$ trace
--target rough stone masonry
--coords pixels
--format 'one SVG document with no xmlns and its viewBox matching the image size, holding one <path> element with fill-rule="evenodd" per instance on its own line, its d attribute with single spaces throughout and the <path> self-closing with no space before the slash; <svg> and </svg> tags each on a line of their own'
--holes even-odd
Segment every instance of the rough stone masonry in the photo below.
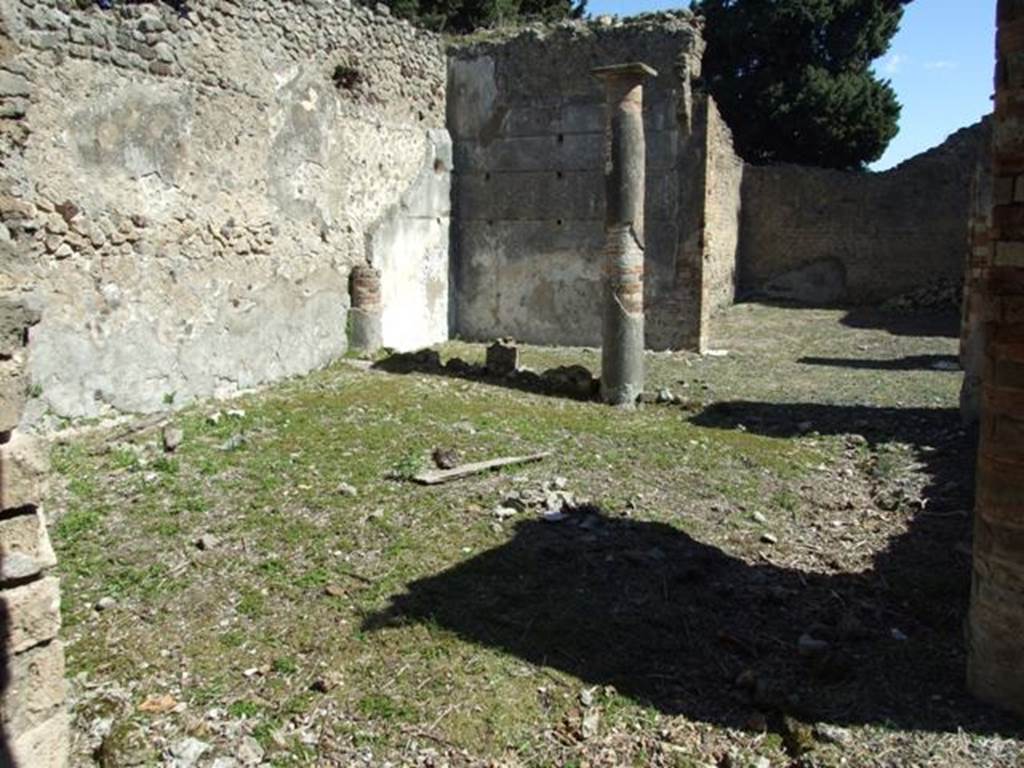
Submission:
<svg viewBox="0 0 1024 768">
<path fill-rule="evenodd" d="M 37 440 L 16 430 L 26 398 L 26 341 L 29 329 L 39 321 L 38 312 L 19 294 L 0 295 L 0 493 L 0 691 L 0 765 L 18 768 L 59 768 L 67 763 L 69 735 L 63 648 L 57 636 L 60 625 L 59 580 L 52 572 L 56 563 L 41 505 L 42 483 L 48 468 L 44 450 Z"/>
<path fill-rule="evenodd" d="M 350 267 L 365 262 L 382 272 L 384 343 L 404 350 L 446 339 L 450 152 L 445 125 L 445 62 L 438 38 L 387 15 L 346 1 L 197 0 L 183 16 L 163 2 L 101 4 L 60 0 L 11 0 L 0 5 L 0 156 L 0 244 L 4 245 L 0 287 L 29 286 L 45 313 L 31 333 L 33 398 L 27 420 L 153 411 L 204 396 L 227 394 L 326 365 L 345 351 Z"/>
</svg>

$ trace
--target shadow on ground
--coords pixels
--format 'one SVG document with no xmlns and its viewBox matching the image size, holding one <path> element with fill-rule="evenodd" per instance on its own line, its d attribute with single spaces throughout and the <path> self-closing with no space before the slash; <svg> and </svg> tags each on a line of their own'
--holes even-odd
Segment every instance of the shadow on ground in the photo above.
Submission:
<svg viewBox="0 0 1024 768">
<path fill-rule="evenodd" d="M 486 366 L 468 362 L 460 358 L 452 358 L 442 365 L 439 353 L 429 348 L 414 352 L 393 354 L 373 364 L 374 369 L 396 374 L 417 373 L 485 383 L 537 394 L 561 398 L 566 397 L 584 401 L 597 399 L 599 382 L 588 369 L 580 365 L 559 366 L 539 373 L 525 368 L 519 368 L 504 375 L 493 375 Z"/>
<path fill-rule="evenodd" d="M 927 354 L 906 356 L 901 358 L 885 359 L 837 358 L 807 356 L 799 358 L 797 362 L 801 364 L 821 366 L 871 370 L 900 371 L 935 370 L 961 373 L 960 365 L 955 355 Z"/>
<path fill-rule="evenodd" d="M 872 307 L 852 308 L 841 321 L 844 326 L 861 329 L 881 329 L 898 336 L 933 337 L 958 338 L 960 334 L 960 318 L 956 311 L 901 313 L 886 311 Z"/>
<path fill-rule="evenodd" d="M 613 685 L 623 695 L 667 713 L 731 727 L 743 727 L 756 709 L 777 720 L 784 712 L 804 720 L 946 731 L 1017 732 L 1013 721 L 972 700 L 965 692 L 962 627 L 969 591 L 969 557 L 962 549 L 969 531 L 970 439 L 959 430 L 958 415 L 951 409 L 907 409 L 739 402 L 719 404 L 692 418 L 696 424 L 719 429 L 743 428 L 766 435 L 791 436 L 806 430 L 808 420 L 819 433 L 859 433 L 871 444 L 897 440 L 915 445 L 932 478 L 927 507 L 918 513 L 909 532 L 892 539 L 866 572 L 805 572 L 773 564 L 769 553 L 752 563 L 695 539 L 673 526 L 584 511 L 556 524 L 533 519 L 518 524 L 509 542 L 436 575 L 409 584 L 387 609 L 364 620 L 368 631 L 411 622 L 433 622 L 472 642 L 569 673 L 589 685 Z M 797 643 L 804 632 L 829 643 L 827 649 L 801 654 Z"/>
</svg>

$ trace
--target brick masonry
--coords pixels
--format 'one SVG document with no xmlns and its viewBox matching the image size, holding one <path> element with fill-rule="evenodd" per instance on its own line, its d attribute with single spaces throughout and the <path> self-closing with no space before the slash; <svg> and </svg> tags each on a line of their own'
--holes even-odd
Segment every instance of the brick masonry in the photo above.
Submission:
<svg viewBox="0 0 1024 768">
<path fill-rule="evenodd" d="M 974 533 L 973 581 L 968 629 L 968 686 L 978 696 L 1024 715 L 1024 490 L 1024 259 L 1020 258 L 1024 248 L 1024 1 L 999 0 L 997 14 L 996 104 L 993 143 L 993 203 L 991 223 L 991 248 L 974 276 L 980 297 L 975 317 L 984 327 L 985 346 L 981 373 L 982 393 Z"/>
</svg>

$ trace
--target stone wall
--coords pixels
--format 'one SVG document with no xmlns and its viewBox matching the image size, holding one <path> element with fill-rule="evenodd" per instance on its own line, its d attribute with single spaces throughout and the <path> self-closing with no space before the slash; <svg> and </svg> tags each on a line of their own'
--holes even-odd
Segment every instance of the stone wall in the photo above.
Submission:
<svg viewBox="0 0 1024 768">
<path fill-rule="evenodd" d="M 693 135 L 687 150 L 690 160 L 681 166 L 686 169 L 680 180 L 684 191 L 680 214 L 684 238 L 680 248 L 676 279 L 676 295 L 683 299 L 679 314 L 683 319 L 675 346 L 701 352 L 707 350 L 714 313 L 734 302 L 736 294 L 736 271 L 741 205 L 740 189 L 745 166 L 733 148 L 731 131 L 722 118 L 713 98 L 698 92 L 694 97 Z"/>
<path fill-rule="evenodd" d="M 550 29 L 529 29 L 508 40 L 485 42 L 453 50 L 449 66 L 449 127 L 454 141 L 456 225 L 453 232 L 454 328 L 469 340 L 509 335 L 534 343 L 593 345 L 600 344 L 604 189 L 605 104 L 603 90 L 590 71 L 596 66 L 642 60 L 660 73 L 645 83 L 644 100 L 647 158 L 645 229 L 647 344 L 654 347 L 679 346 L 692 306 L 681 294 L 681 245 L 690 233 L 684 231 L 680 201 L 695 197 L 693 174 L 699 155 L 690 151 L 693 115 L 691 81 L 698 73 L 702 45 L 697 24 L 686 12 L 607 24 L 566 23 Z"/>
<path fill-rule="evenodd" d="M 63 0 L 11 0 L 0 5 L 4 37 L 0 50 L 0 113 L 20 126 L 4 139 L 21 143 L 18 159 L 0 169 L 0 237 L 16 246 L 0 268 L 0 285 L 33 284 L 45 318 L 32 332 L 30 416 L 89 417 L 121 411 L 147 412 L 210 395 L 221 395 L 320 367 L 345 352 L 349 268 L 368 258 L 382 269 L 386 305 L 385 344 L 406 349 L 448 337 L 444 288 L 419 276 L 447 274 L 448 183 L 444 56 L 436 37 L 361 6 L 323 0 L 192 0 L 184 17 L 166 3 L 74 3 Z"/>
<path fill-rule="evenodd" d="M 873 304 L 941 278 L 955 282 L 962 277 L 964 245 L 968 237 L 969 190 L 974 171 L 984 150 L 987 122 L 954 133 L 944 144 L 883 173 L 855 173 L 788 165 L 746 167 L 742 185 L 742 206 L 739 257 L 739 289 L 744 295 L 814 304 Z"/>
<path fill-rule="evenodd" d="M 69 721 L 67 712 L 63 646 L 57 636 L 60 625 L 59 579 L 51 572 L 56 564 L 40 502 L 42 480 L 48 468 L 44 451 L 34 438 L 15 430 L 27 398 L 26 344 L 29 329 L 40 320 L 37 311 L 28 304 L 23 293 L 0 294 L 0 507 L 0 635 L 3 645 L 0 655 L 0 765 L 16 768 L 62 768 L 68 760 Z"/>
</svg>

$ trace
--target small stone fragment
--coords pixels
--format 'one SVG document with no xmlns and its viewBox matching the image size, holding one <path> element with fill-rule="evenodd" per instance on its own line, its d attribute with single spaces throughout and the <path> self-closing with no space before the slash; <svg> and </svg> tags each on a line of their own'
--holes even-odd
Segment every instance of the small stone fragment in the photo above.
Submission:
<svg viewBox="0 0 1024 768">
<path fill-rule="evenodd" d="M 175 742 L 170 748 L 170 755 L 171 759 L 169 765 L 175 768 L 191 768 L 196 765 L 204 753 L 210 748 L 208 744 L 192 737 L 189 737 Z"/>
<path fill-rule="evenodd" d="M 166 452 L 174 452 L 182 443 L 184 438 L 184 434 L 183 430 L 177 427 L 172 427 L 168 426 L 163 429 L 163 447 Z"/>
<path fill-rule="evenodd" d="M 352 485 L 345 482 L 341 482 L 336 489 L 338 494 L 351 497 L 356 497 L 358 494 L 358 490 Z"/>
<path fill-rule="evenodd" d="M 264 750 L 256 739 L 251 736 L 244 736 L 240 743 L 236 755 L 240 763 L 244 766 L 253 766 L 258 765 L 262 762 L 264 755 Z"/>
<path fill-rule="evenodd" d="M 814 727 L 814 734 L 819 741 L 839 746 L 845 746 L 852 740 L 852 736 L 849 730 L 838 726 L 826 723 L 817 723 Z"/>
<path fill-rule="evenodd" d="M 432 454 L 432 458 L 436 466 L 440 469 L 451 469 L 456 467 L 460 464 L 458 453 L 453 449 L 443 448 L 439 447 L 434 449 Z"/>
<path fill-rule="evenodd" d="M 219 446 L 219 450 L 228 452 L 237 450 L 243 446 L 245 442 L 245 437 L 241 434 L 235 434 Z"/>
<path fill-rule="evenodd" d="M 766 532 L 761 535 L 760 540 L 764 543 L 774 545 L 778 543 L 778 538 L 774 535 L 770 533 Z"/>
<path fill-rule="evenodd" d="M 115 607 L 117 603 L 113 597 L 105 596 L 97 601 L 94 607 L 98 612 L 109 610 Z"/>
<path fill-rule="evenodd" d="M 220 540 L 215 536 L 211 534 L 205 534 L 196 540 L 195 544 L 197 548 L 203 551 L 209 551 L 216 548 L 220 544 Z"/>
</svg>

